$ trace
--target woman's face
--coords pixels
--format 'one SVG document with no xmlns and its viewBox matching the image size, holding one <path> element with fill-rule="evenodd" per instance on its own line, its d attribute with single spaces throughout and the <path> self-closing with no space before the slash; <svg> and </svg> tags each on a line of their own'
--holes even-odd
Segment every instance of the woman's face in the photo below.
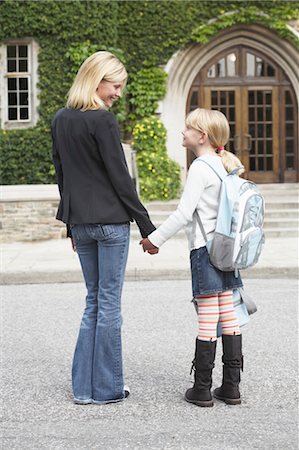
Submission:
<svg viewBox="0 0 299 450">
<path fill-rule="evenodd" d="M 111 81 L 102 80 L 98 86 L 97 90 L 97 94 L 101 99 L 107 107 L 111 107 L 115 101 L 119 99 L 121 95 L 122 85 L 122 83 L 110 82 Z"/>
</svg>

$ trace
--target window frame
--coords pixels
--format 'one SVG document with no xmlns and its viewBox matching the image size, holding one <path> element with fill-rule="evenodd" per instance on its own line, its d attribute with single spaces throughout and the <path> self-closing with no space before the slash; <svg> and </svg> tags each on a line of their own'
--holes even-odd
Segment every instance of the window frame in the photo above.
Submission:
<svg viewBox="0 0 299 450">
<path fill-rule="evenodd" d="M 38 55 L 39 47 L 36 41 L 32 38 L 25 38 L 23 39 L 5 40 L 0 43 L 0 95 L 0 112 L 1 128 L 7 130 L 12 129 L 29 128 L 35 126 L 38 120 L 38 96 L 39 92 L 37 87 L 38 79 Z M 8 105 L 8 78 L 28 78 L 28 119 L 23 119 L 9 120 Z M 27 72 L 8 72 L 7 67 L 7 47 L 16 45 L 27 46 L 28 48 L 28 63 Z M 18 113 L 19 115 L 20 106 L 18 108 Z"/>
</svg>

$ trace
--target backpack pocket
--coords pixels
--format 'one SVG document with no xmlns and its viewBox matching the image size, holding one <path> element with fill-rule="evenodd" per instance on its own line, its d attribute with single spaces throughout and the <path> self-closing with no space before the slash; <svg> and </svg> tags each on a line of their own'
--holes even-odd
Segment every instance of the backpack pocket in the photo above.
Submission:
<svg viewBox="0 0 299 450">
<path fill-rule="evenodd" d="M 236 258 L 235 265 L 236 269 L 244 269 L 252 266 L 257 263 L 261 253 L 263 245 L 265 241 L 264 233 L 261 228 L 255 228 L 246 234 L 244 233 L 241 239 L 240 250 Z"/>
<path fill-rule="evenodd" d="M 213 265 L 215 267 L 222 271 L 232 271 L 236 268 L 232 265 L 233 261 L 233 255 L 234 249 L 235 239 L 225 235 L 215 232 L 212 240 L 210 248 L 208 248 L 209 252 L 210 261 Z"/>
</svg>

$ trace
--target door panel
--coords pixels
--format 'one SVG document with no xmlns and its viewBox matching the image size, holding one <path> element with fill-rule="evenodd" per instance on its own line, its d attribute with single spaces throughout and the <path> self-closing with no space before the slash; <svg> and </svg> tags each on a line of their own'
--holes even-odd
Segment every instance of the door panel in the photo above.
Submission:
<svg viewBox="0 0 299 450">
<path fill-rule="evenodd" d="M 242 156 L 247 172 L 248 177 L 254 181 L 259 183 L 268 182 L 279 182 L 279 176 L 278 130 L 278 120 L 277 107 L 278 103 L 276 87 L 267 87 L 257 88 L 245 87 L 243 90 L 243 104 L 247 108 L 243 108 L 243 152 Z"/>
<path fill-rule="evenodd" d="M 231 134 L 229 142 L 226 146 L 227 150 L 231 151 L 237 155 L 245 166 L 246 171 L 245 176 L 258 183 L 279 181 L 278 127 L 278 117 L 277 106 L 278 104 L 277 87 L 217 87 L 218 88 L 204 87 L 204 107 L 210 109 L 215 109 L 219 110 L 225 114 L 230 124 Z"/>
</svg>

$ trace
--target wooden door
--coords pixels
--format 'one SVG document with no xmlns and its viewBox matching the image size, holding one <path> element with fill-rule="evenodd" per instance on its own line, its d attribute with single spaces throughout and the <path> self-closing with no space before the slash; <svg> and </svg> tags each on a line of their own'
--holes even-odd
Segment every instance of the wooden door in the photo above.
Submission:
<svg viewBox="0 0 299 450">
<path fill-rule="evenodd" d="M 187 112 L 199 107 L 220 110 L 225 114 L 230 124 L 231 136 L 226 148 L 236 154 L 245 166 L 246 171 L 245 176 L 258 183 L 293 182 L 298 181 L 298 148 L 297 107 L 294 93 L 291 84 L 280 67 L 253 49 L 241 46 L 237 46 L 217 55 L 202 69 L 194 80 L 190 90 L 187 106 Z M 188 151 L 187 161 L 188 167 L 194 158 Z"/>
<path fill-rule="evenodd" d="M 217 88 L 207 87 L 204 90 L 204 96 L 203 103 L 205 108 L 219 110 L 225 114 L 230 124 L 231 136 L 228 144 L 226 148 L 236 154 L 245 166 L 245 176 L 254 181 L 260 183 L 278 182 L 280 177 L 279 164 L 278 108 L 277 87 L 225 87 L 217 86 Z"/>
</svg>

